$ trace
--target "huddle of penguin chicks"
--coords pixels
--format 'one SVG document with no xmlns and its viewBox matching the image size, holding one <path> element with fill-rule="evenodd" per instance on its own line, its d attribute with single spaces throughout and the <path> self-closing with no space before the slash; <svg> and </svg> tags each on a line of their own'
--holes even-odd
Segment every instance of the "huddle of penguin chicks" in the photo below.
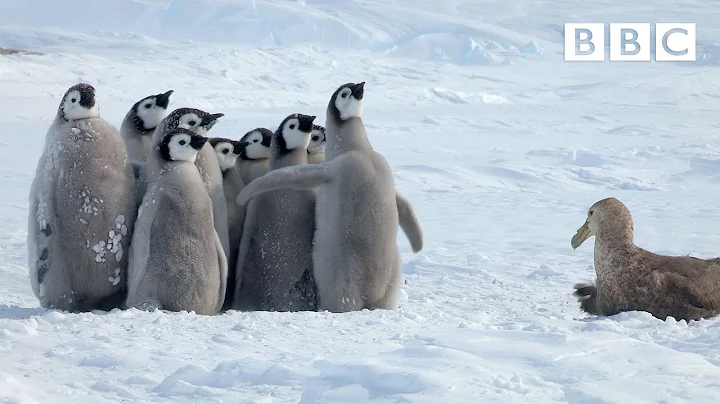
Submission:
<svg viewBox="0 0 720 404">
<path fill-rule="evenodd" d="M 410 202 L 396 191 L 388 162 L 370 146 L 362 119 L 364 83 L 345 83 L 334 92 L 328 104 L 325 128 L 315 124 L 315 116 L 296 113 L 285 118 L 274 133 L 265 127 L 252 130 L 238 140 L 207 136 L 222 114 L 213 114 L 194 108 L 179 108 L 166 115 L 172 91 L 147 97 L 135 103 L 124 119 L 119 131 L 100 117 L 94 86 L 81 83 L 66 90 L 47 136 L 31 188 L 28 235 L 29 269 L 32 288 L 42 306 L 75 312 L 135 307 L 146 310 L 193 311 L 198 314 L 213 314 L 225 309 L 279 311 L 327 310 L 333 312 L 394 308 L 401 280 L 401 261 L 396 239 L 400 227 L 408 238 L 415 253 L 422 249 L 423 234 Z"/>
</svg>

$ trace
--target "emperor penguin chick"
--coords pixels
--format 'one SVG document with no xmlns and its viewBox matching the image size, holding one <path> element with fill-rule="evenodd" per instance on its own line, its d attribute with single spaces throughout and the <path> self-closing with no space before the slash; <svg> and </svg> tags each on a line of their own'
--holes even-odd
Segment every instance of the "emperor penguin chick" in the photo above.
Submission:
<svg viewBox="0 0 720 404">
<path fill-rule="evenodd" d="M 145 162 L 148 153 L 151 147 L 153 134 L 156 128 L 166 115 L 171 95 L 174 90 L 170 90 L 164 93 L 148 96 L 135 103 L 125 117 L 120 126 L 120 134 L 127 148 L 129 159 L 134 162 Z"/>
<path fill-rule="evenodd" d="M 315 213 L 315 191 L 311 189 L 294 190 L 286 189 L 258 195 L 249 202 L 238 258 L 234 303 L 234 308 L 240 310 L 292 311 L 315 310 L 314 284 L 312 280 L 312 256 Z M 307 150 L 315 117 L 301 114 L 292 114 L 284 119 L 272 136 L 270 162 L 270 172 L 286 167 L 307 164 Z"/>
<path fill-rule="evenodd" d="M 236 166 L 245 184 L 249 183 L 256 178 L 269 172 L 270 145 L 273 132 L 265 128 L 256 128 L 246 133 L 239 141 L 249 143 L 237 161 Z"/>
<path fill-rule="evenodd" d="M 244 224 L 246 207 L 238 205 L 234 200 L 245 185 L 236 166 L 237 159 L 250 143 L 223 138 L 210 138 L 209 142 L 215 150 L 223 176 L 223 186 L 228 212 L 229 243 L 227 289 L 223 310 L 229 309 L 232 303 L 235 281 L 235 270 L 241 237 Z"/>
<path fill-rule="evenodd" d="M 226 256 L 229 251 L 229 240 L 227 214 L 227 207 L 222 186 L 223 179 L 216 153 L 207 141 L 198 154 L 195 163 L 199 171 L 206 189 L 213 203 L 213 211 L 216 229 L 221 240 Z M 157 150 L 165 134 L 170 130 L 177 128 L 186 128 L 199 135 L 207 137 L 208 132 L 224 114 L 220 113 L 213 114 L 193 108 L 179 108 L 170 113 L 158 126 L 153 135 L 153 148 Z M 161 171 L 162 162 L 157 153 L 150 153 L 148 157 L 146 167 L 146 181 L 148 185 Z"/>
<path fill-rule="evenodd" d="M 396 240 L 399 225 L 409 239 L 413 252 L 422 250 L 422 231 L 409 201 L 396 191 L 391 170 L 386 160 L 371 147 L 362 119 L 363 109 L 364 83 L 347 83 L 339 87 L 332 96 L 327 108 L 326 127 L 327 139 L 325 163 L 288 167 L 272 171 L 247 185 L 238 196 L 237 201 L 240 205 L 263 193 L 283 189 L 304 189 L 317 187 L 315 243 L 313 253 L 313 273 L 316 286 L 318 310 L 341 312 L 376 308 L 394 309 L 401 282 L 401 259 Z"/>
<path fill-rule="evenodd" d="M 321 163 L 325 161 L 326 130 L 323 126 L 318 125 L 314 124 L 311 139 L 309 145 L 307 149 L 308 153 L 308 163 L 313 164 Z"/>
<path fill-rule="evenodd" d="M 147 310 L 162 309 L 170 311 L 193 311 L 198 314 L 210 315 L 218 312 L 224 300 L 226 288 L 227 262 L 218 234 L 213 224 L 212 202 L 195 163 L 199 152 L 207 142 L 207 138 L 188 129 L 178 128 L 165 132 L 155 156 L 163 161 L 160 174 L 150 183 L 137 219 L 135 232 L 130 250 L 130 258 L 127 306 Z"/>
<path fill-rule="evenodd" d="M 128 156 L 133 166 L 133 172 L 136 179 L 136 205 L 139 206 L 146 189 L 146 182 L 139 179 L 144 171 L 146 158 L 151 146 L 153 133 L 158 125 L 166 115 L 171 95 L 174 90 L 170 90 L 164 93 L 148 96 L 135 103 L 122 121 L 120 128 L 120 135 L 124 142 L 127 149 Z"/>
<path fill-rule="evenodd" d="M 206 137 L 208 132 L 216 123 L 218 119 L 225 115 L 221 113 L 213 114 L 197 109 L 184 107 L 176 109 L 162 119 L 153 132 L 152 136 L 150 149 L 147 155 L 146 163 L 142 172 L 141 179 L 146 182 L 150 182 L 158 175 L 163 163 L 158 154 L 160 144 L 165 134 L 172 130 L 179 128 L 184 128 Z"/>
<path fill-rule="evenodd" d="M 88 84 L 81 83 L 70 87 L 63 96 L 56 115 L 46 135 L 45 145 L 31 187 L 29 199 L 28 262 L 32 289 L 42 307 L 73 311 L 109 310 L 121 306 L 125 296 L 128 250 L 135 220 L 134 179 L 126 148 L 117 130 L 100 116 L 96 99 L 96 89 Z"/>
</svg>

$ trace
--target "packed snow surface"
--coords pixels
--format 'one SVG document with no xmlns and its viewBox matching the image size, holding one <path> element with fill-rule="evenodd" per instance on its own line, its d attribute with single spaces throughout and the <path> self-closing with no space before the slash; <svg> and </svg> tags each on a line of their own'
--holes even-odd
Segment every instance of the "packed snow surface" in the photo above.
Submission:
<svg viewBox="0 0 720 404">
<path fill-rule="evenodd" d="M 574 251 L 569 240 L 585 219 L 589 205 L 611 195 L 625 202 L 635 217 L 636 244 L 660 254 L 720 256 L 718 196 L 720 192 L 720 9 L 713 2 L 696 0 L 579 1 L 569 0 L 181 0 L 3 0 L 0 4 L 0 46 L 44 53 L 39 55 L 0 56 L 0 218 L 0 403 L 550 403 L 716 403 L 720 387 L 720 320 L 662 321 L 640 311 L 600 318 L 583 315 L 571 294 L 573 283 L 593 279 L 592 239 Z M 77 314 L 42 310 L 31 291 L 27 267 L 27 197 L 47 128 L 66 89 L 80 80 L 96 85 L 101 115 L 118 127 L 129 107 L 144 96 L 174 89 L 170 107 L 191 106 L 226 114 L 212 130 L 212 135 L 236 138 L 258 125 L 273 128 L 290 112 L 324 115 L 329 96 L 341 83 L 366 81 L 365 121 L 372 144 L 393 166 L 397 186 L 414 204 L 425 234 L 425 250 L 414 255 L 401 232 L 398 238 L 404 265 L 403 291 L 398 310 L 346 313 L 229 313 L 217 316 L 131 310 Z M 697 63 L 567 63 L 562 56 L 564 22 L 645 22 L 695 22 L 699 25 Z"/>
</svg>

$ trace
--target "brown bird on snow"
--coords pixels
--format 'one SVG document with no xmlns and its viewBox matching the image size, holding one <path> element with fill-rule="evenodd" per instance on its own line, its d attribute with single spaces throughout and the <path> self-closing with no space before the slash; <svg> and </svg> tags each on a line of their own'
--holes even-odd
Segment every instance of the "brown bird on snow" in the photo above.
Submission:
<svg viewBox="0 0 720 404">
<path fill-rule="evenodd" d="M 633 226 L 632 217 L 626 206 L 616 198 L 606 198 L 595 203 L 589 209 L 587 219 L 571 240 L 571 246 L 575 249 L 591 236 L 595 236 L 594 263 L 597 278 L 596 285 L 589 283 L 574 284 L 575 293 L 583 311 L 594 315 L 607 316 L 626 311 L 645 311 L 664 321 L 669 316 L 684 320 L 707 318 L 720 314 L 720 258 L 703 259 L 687 256 L 666 256 L 655 254 L 636 246 L 633 241 Z"/>
</svg>

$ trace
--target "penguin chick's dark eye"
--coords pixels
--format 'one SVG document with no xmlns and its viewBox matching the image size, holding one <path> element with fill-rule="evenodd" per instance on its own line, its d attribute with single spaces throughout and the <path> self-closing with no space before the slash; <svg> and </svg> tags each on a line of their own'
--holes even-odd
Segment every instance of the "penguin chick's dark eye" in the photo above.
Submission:
<svg viewBox="0 0 720 404">
<path fill-rule="evenodd" d="M 588 214 L 590 216 L 592 216 L 594 212 L 593 210 L 590 210 Z"/>
<path fill-rule="evenodd" d="M 259 142 L 259 139 L 255 139 L 254 138 L 253 143 L 255 143 Z"/>
<path fill-rule="evenodd" d="M 341 96 L 343 98 L 347 98 L 348 93 L 347 95 L 347 93 L 342 93 Z"/>
<path fill-rule="evenodd" d="M 312 140 L 317 141 L 319 138 L 319 136 L 315 135 L 317 136 L 312 136 Z"/>
<path fill-rule="evenodd" d="M 292 124 L 289 126 L 289 129 L 295 129 L 296 127 L 296 125 Z"/>
<path fill-rule="evenodd" d="M 227 154 L 229 153 L 229 149 L 225 148 L 225 150 L 224 148 L 222 152 L 223 154 Z"/>
<path fill-rule="evenodd" d="M 183 146 L 186 144 L 186 141 L 184 140 L 180 140 L 179 143 L 182 147 Z"/>
<path fill-rule="evenodd" d="M 77 99 L 76 101 L 76 98 L 72 98 L 71 101 L 72 103 L 76 103 Z"/>
<path fill-rule="evenodd" d="M 147 109 L 149 109 L 153 106 L 150 104 L 146 104 L 143 106 Z"/>
<path fill-rule="evenodd" d="M 194 126 L 198 123 L 194 120 L 192 120 L 187 123 L 191 126 Z"/>
</svg>

